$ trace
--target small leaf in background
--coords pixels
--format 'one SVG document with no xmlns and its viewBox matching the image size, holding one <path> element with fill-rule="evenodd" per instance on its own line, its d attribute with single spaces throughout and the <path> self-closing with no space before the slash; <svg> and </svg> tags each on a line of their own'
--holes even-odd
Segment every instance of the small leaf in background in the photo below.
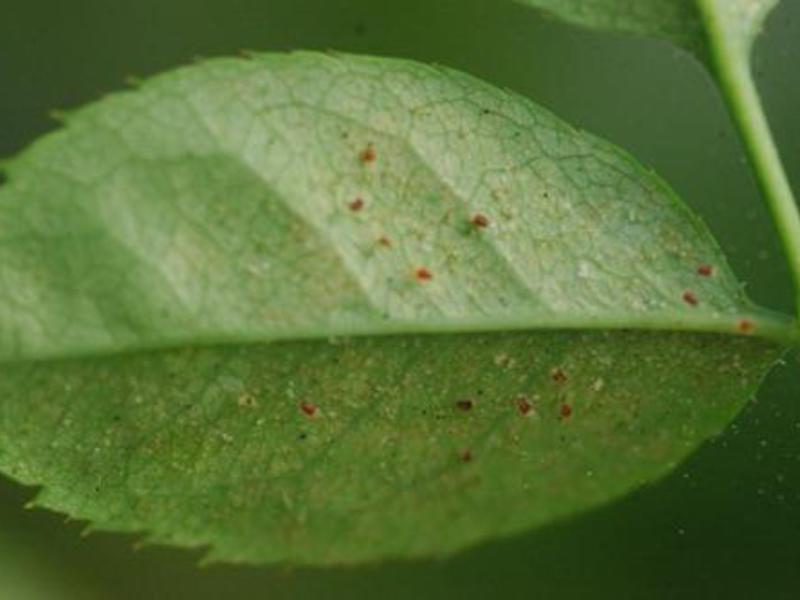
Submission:
<svg viewBox="0 0 800 600">
<path fill-rule="evenodd" d="M 516 0 L 522 3 L 538 8 L 564 21 L 587 27 L 665 38 L 691 52 L 703 61 L 710 61 L 713 52 L 710 47 L 721 37 L 731 42 L 742 51 L 742 57 L 747 56 L 751 46 L 769 12 L 777 5 L 778 0 Z"/>
<path fill-rule="evenodd" d="M 766 341 L 720 333 L 775 334 L 784 323 L 751 307 L 707 230 L 657 177 L 610 144 L 572 128 L 529 101 L 452 71 L 397 60 L 301 53 L 218 60 L 175 71 L 68 116 L 66 128 L 41 140 L 8 165 L 9 182 L 0 189 L 0 273 L 6 290 L 0 308 L 0 469 L 22 482 L 44 486 L 37 503 L 91 521 L 97 529 L 145 532 L 149 541 L 208 547 L 212 559 L 249 562 L 350 563 L 390 557 L 449 553 L 482 540 L 517 532 L 610 500 L 669 471 L 703 440 L 719 432 L 750 396 L 781 351 Z"/>
<path fill-rule="evenodd" d="M 515 0 L 521 3 L 541 9 L 550 15 L 574 24 L 592 28 L 666 38 L 677 45 L 690 51 L 704 59 L 707 51 L 703 31 L 702 21 L 695 0 Z"/>
</svg>

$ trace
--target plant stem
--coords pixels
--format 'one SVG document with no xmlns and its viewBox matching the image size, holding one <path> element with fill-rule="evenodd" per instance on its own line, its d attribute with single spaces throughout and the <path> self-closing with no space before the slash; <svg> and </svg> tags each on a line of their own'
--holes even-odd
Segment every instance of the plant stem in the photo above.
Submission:
<svg viewBox="0 0 800 600">
<path fill-rule="evenodd" d="M 712 35 L 718 78 L 724 97 L 740 133 L 763 195 L 767 203 L 779 235 L 794 283 L 796 311 L 800 318 L 800 214 L 766 117 L 752 76 L 748 56 L 737 48 L 728 48 L 724 34 Z"/>
</svg>

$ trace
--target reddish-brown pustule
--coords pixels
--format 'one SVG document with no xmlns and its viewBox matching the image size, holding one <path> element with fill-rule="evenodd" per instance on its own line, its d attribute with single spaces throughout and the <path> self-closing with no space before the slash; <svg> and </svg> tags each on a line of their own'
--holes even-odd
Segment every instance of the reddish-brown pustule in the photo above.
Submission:
<svg viewBox="0 0 800 600">
<path fill-rule="evenodd" d="M 699 300 L 697 296 L 694 292 L 688 290 L 683 293 L 682 297 L 685 303 L 691 306 L 696 306 L 699 304 Z"/>
<path fill-rule="evenodd" d="M 373 145 L 369 144 L 359 155 L 361 162 L 367 164 L 375 162 L 377 158 L 377 154 L 375 149 Z"/>
<path fill-rule="evenodd" d="M 459 454 L 459 457 L 462 462 L 470 462 L 473 460 L 473 456 L 472 452 L 468 449 L 464 449 L 466 450 L 462 450 Z"/>
<path fill-rule="evenodd" d="M 570 404 L 566 403 L 562 403 L 559 410 L 560 417 L 563 419 L 569 418 L 573 414 L 573 410 Z"/>
<path fill-rule="evenodd" d="M 755 330 L 755 324 L 752 320 L 748 319 L 740 319 L 737 324 L 737 328 L 739 332 L 747 334 L 753 333 Z"/>
<path fill-rule="evenodd" d="M 568 381 L 568 377 L 566 373 L 560 368 L 555 368 L 551 370 L 551 378 L 557 383 L 565 383 Z"/>
<path fill-rule="evenodd" d="M 432 272 L 428 269 L 424 267 L 420 267 L 415 270 L 415 275 L 417 279 L 422 282 L 426 282 L 432 280 L 433 276 Z"/>
<path fill-rule="evenodd" d="M 314 403 L 304 402 L 299 405 L 301 410 L 306 416 L 311 417 L 315 416 L 318 410 L 318 408 Z"/>
<path fill-rule="evenodd" d="M 477 213 L 472 216 L 470 223 L 477 228 L 485 228 L 489 226 L 490 222 L 488 218 L 484 215 L 480 213 Z"/>
<path fill-rule="evenodd" d="M 520 413 L 524 416 L 529 415 L 533 409 L 533 405 L 527 396 L 519 396 L 517 399 L 517 407 Z"/>
<path fill-rule="evenodd" d="M 712 277 L 714 274 L 714 267 L 711 265 L 703 264 L 698 267 L 697 272 L 699 276 L 706 277 Z"/>
<path fill-rule="evenodd" d="M 355 199 L 348 203 L 348 207 L 352 212 L 357 212 L 363 209 L 365 204 L 363 199 L 359 197 L 355 198 Z"/>
<path fill-rule="evenodd" d="M 390 239 L 386 236 L 382 236 L 377 239 L 378 244 L 382 246 L 387 248 L 392 246 L 392 243 Z"/>
<path fill-rule="evenodd" d="M 461 399 L 456 402 L 456 408 L 461 411 L 466 412 L 470 411 L 474 405 L 472 399 Z"/>
</svg>

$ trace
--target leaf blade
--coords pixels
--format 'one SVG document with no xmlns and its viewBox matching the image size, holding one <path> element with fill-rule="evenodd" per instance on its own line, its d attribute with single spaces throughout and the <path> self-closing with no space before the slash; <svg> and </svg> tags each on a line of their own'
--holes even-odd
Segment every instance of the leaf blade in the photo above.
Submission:
<svg viewBox="0 0 800 600">
<path fill-rule="evenodd" d="M 707 230 L 657 177 L 605 142 L 574 129 L 524 99 L 451 71 L 386 59 L 295 54 L 215 61 L 157 78 L 135 92 L 114 96 L 69 117 L 67 128 L 39 142 L 9 165 L 9 183 L 0 189 L 0 275 L 6 284 L 0 318 L 0 469 L 29 484 L 45 484 L 38 504 L 90 520 L 103 529 L 147 532 L 153 541 L 211 547 L 212 557 L 233 561 L 331 563 L 449 553 L 496 535 L 509 535 L 616 497 L 662 474 L 723 425 L 751 394 L 781 350 L 755 338 L 657 332 L 556 331 L 559 327 L 676 329 L 767 334 L 781 330 L 781 323 L 751 307 Z M 315 477 L 283 476 L 311 469 Z"/>
<path fill-rule="evenodd" d="M 585 27 L 665 39 L 695 55 L 714 71 L 712 57 L 715 52 L 708 40 L 717 30 L 721 31 L 748 62 L 750 50 L 766 19 L 777 4 L 779 0 L 613 0 L 515 0 L 523 4 L 542 10 L 546 13 L 566 22 Z"/>
<path fill-rule="evenodd" d="M 632 0 L 562 0 L 517 0 L 517 2 L 543 10 L 547 14 L 569 23 L 590 28 L 663 38 L 691 52 L 702 59 L 706 57 L 707 49 L 703 38 L 701 16 L 693 0 L 647 0 L 643 3 Z"/>
<path fill-rule="evenodd" d="M 727 320 L 733 332 L 738 316 L 753 311 L 707 229 L 677 201 L 667 186 L 613 146 L 567 126 L 533 104 L 464 76 L 408 63 L 302 55 L 250 61 L 227 60 L 160 78 L 136 94 L 121 94 L 72 117 L 69 127 L 33 147 L 10 167 L 11 180 L 0 199 L 0 224 L 4 233 L 2 274 L 9 287 L 26 292 L 0 315 L 0 358 L 87 353 L 215 339 L 286 339 L 301 330 L 323 337 L 361 327 L 374 334 L 415 322 L 526 321 L 533 325 L 549 320 L 627 315 L 657 321 Z M 353 97 L 354 91 L 374 99 L 379 110 L 367 111 Z M 368 146 L 380 153 L 375 164 L 363 164 L 358 157 Z M 466 161 L 455 156 L 452 150 L 466 143 L 473 151 Z M 485 214 L 492 221 L 488 228 L 474 228 L 470 219 Z M 713 264 L 714 277 L 697 277 L 697 267 Z M 684 292 L 698 294 L 699 306 L 686 306 Z M 348 208 L 355 198 L 365 203 L 359 212 Z M 430 281 L 417 278 L 418 269 L 428 270 Z M 287 105 L 286 96 L 303 98 Z M 308 255 L 298 262 L 298 248 Z M 317 95 L 319 107 L 307 104 Z"/>
<path fill-rule="evenodd" d="M 26 483 L 49 482 L 36 503 L 91 520 L 96 529 L 147 532 L 149 542 L 210 547 L 211 560 L 337 564 L 398 557 L 443 555 L 492 537 L 510 535 L 608 501 L 666 472 L 735 414 L 780 352 L 752 339 L 690 334 L 553 332 L 459 336 L 376 338 L 193 350 L 41 364 L 0 371 L 4 398 L 15 392 L 17 400 L 0 404 L 0 466 Z M 46 429 L 46 439 L 30 423 Z"/>
</svg>

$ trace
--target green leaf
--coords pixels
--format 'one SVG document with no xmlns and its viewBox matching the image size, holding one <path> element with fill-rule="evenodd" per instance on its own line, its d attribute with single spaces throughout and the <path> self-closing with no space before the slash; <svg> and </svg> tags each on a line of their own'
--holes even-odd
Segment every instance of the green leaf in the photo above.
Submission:
<svg viewBox="0 0 800 600">
<path fill-rule="evenodd" d="M 706 49 L 702 23 L 695 0 L 517 0 L 515 1 L 541 9 L 548 14 L 567 22 L 586 27 L 650 36 L 663 37 L 701 57 L 705 57 Z"/>
<path fill-rule="evenodd" d="M 208 547 L 211 559 L 255 562 L 348 563 L 390 557 L 449 553 L 494 536 L 511 534 L 606 502 L 664 474 L 705 439 L 719 432 L 750 396 L 780 353 L 778 345 L 736 332 L 780 339 L 785 323 L 750 306 L 710 234 L 661 180 L 610 144 L 572 128 L 529 101 L 456 72 L 397 60 L 301 53 L 218 60 L 175 71 L 70 115 L 65 128 L 42 139 L 8 165 L 9 182 L 0 189 L 0 468 L 21 482 L 44 486 L 35 503 L 90 521 L 96 529 L 145 532 L 149 541 Z"/>
<path fill-rule="evenodd" d="M 704 62 L 719 85 L 732 117 L 739 129 L 761 190 L 774 221 L 794 283 L 797 314 L 800 318 L 800 212 L 761 104 L 751 71 L 751 52 L 753 44 L 770 12 L 778 4 L 778 0 L 517 0 L 522 3 L 542 9 L 568 22 L 590 27 L 615 30 L 666 38 L 692 52 Z"/>
<path fill-rule="evenodd" d="M 779 0 L 516 0 L 522 3 L 538 8 L 564 21 L 587 27 L 664 38 L 693 53 L 704 61 L 711 61 L 713 39 L 719 33 L 727 37 L 747 55 L 765 19 Z"/>
</svg>

